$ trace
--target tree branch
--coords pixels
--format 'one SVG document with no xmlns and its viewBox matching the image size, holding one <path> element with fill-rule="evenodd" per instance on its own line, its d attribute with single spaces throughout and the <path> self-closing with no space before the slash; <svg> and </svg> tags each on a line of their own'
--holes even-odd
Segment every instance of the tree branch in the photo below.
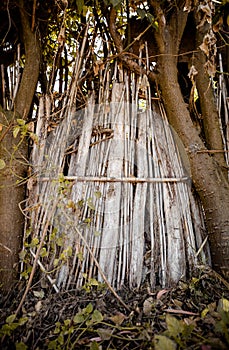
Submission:
<svg viewBox="0 0 229 350">
<path fill-rule="evenodd" d="M 128 58 L 128 57 L 125 50 L 124 50 L 121 37 L 117 30 L 116 25 L 115 23 L 117 14 L 115 8 L 112 7 L 110 11 L 109 22 L 109 29 L 113 40 L 119 55 L 120 60 L 121 60 L 126 67 L 132 71 L 140 75 L 140 74 L 144 74 L 148 76 L 149 80 L 153 82 L 156 80 L 156 74 L 151 71 L 147 70 L 142 67 L 141 67 L 134 61 Z"/>
</svg>

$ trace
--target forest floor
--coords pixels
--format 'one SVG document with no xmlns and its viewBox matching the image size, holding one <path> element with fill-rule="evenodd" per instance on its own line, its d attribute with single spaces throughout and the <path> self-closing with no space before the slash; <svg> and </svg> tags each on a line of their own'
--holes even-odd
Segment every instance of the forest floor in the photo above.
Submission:
<svg viewBox="0 0 229 350">
<path fill-rule="evenodd" d="M 1 299 L 0 310 L 0 349 L 34 350 L 51 349 L 59 349 L 122 350 L 153 349 L 160 350 L 191 349 L 212 350 L 229 349 L 229 284 L 219 275 L 208 268 L 199 268 L 188 281 L 180 281 L 174 288 L 166 289 L 158 288 L 153 291 L 145 285 L 139 290 L 122 289 L 117 293 L 124 303 L 121 303 L 105 285 L 92 280 L 80 290 L 72 290 L 65 292 L 55 293 L 49 288 L 41 287 L 41 281 L 37 282 L 29 291 L 19 314 L 15 318 L 15 312 L 24 292 L 24 286 L 19 286 L 6 297 Z M 123 304 L 127 305 L 127 309 Z"/>
</svg>

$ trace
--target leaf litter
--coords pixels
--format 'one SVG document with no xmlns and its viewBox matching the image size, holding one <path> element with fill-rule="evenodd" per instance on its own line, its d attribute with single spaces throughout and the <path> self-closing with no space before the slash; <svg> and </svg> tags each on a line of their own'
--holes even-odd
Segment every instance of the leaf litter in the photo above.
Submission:
<svg viewBox="0 0 229 350">
<path fill-rule="evenodd" d="M 188 281 L 179 281 L 177 285 L 170 289 L 156 288 L 153 292 L 146 283 L 138 289 L 131 289 L 124 287 L 118 291 L 118 295 L 128 306 L 131 311 L 126 310 L 106 287 L 105 285 L 100 283 L 75 290 L 55 293 L 48 288 L 41 288 L 39 281 L 31 288 L 25 300 L 20 314 L 15 317 L 15 311 L 23 294 L 25 286 L 19 284 L 7 297 L 2 298 L 0 308 L 0 327 L 1 349 L 29 349 L 33 350 L 46 349 L 89 349 L 94 350 L 113 349 L 154 349 L 158 350 L 187 349 L 216 350 L 229 348 L 229 294 L 228 283 L 218 274 L 206 267 L 198 268 Z"/>
</svg>

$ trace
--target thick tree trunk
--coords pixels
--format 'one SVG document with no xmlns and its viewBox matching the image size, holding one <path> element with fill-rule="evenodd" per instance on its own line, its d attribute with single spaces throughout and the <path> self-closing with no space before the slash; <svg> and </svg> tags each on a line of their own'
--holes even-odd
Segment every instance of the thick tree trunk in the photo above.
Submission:
<svg viewBox="0 0 229 350">
<path fill-rule="evenodd" d="M 202 50 L 198 49 L 195 57 L 194 63 L 198 73 L 196 77 L 196 81 L 200 104 L 201 109 L 201 113 L 203 117 L 203 122 L 205 141 L 208 149 L 217 150 L 223 150 L 223 145 L 220 128 L 219 120 L 219 116 L 217 108 L 215 101 L 213 90 L 208 74 L 205 68 L 207 62 L 207 58 L 205 54 Z M 208 32 L 209 28 L 209 25 L 205 25 L 198 29 L 196 33 L 196 43 L 197 49 L 203 43 L 204 37 Z M 219 165 L 224 173 L 225 176 L 227 176 L 227 172 L 225 158 L 223 153 L 216 152 L 213 156 L 216 161 Z"/>
<path fill-rule="evenodd" d="M 21 245 L 24 218 L 20 207 L 25 197 L 25 187 L 22 185 L 17 185 L 17 180 L 25 178 L 27 166 L 27 143 L 25 139 L 22 141 L 21 137 L 14 138 L 12 132 L 12 127 L 15 123 L 18 116 L 26 120 L 30 109 L 38 80 L 40 60 L 40 48 L 38 34 L 31 31 L 30 26 L 29 19 L 23 6 L 23 0 L 19 1 L 26 57 L 26 61 L 19 89 L 17 95 L 14 108 L 14 112 L 1 113 L 1 118 L 0 122 L 5 126 L 3 133 L 8 129 L 0 145 L 0 158 L 5 161 L 6 167 L 0 171 L 0 265 L 0 283 L 2 290 L 6 293 L 12 286 L 17 275 L 18 255 Z M 11 124 L 11 127 L 7 127 Z"/>
<path fill-rule="evenodd" d="M 164 49 L 163 55 L 159 56 L 159 82 L 163 100 L 170 123 L 177 132 L 187 151 L 191 165 L 192 177 L 193 182 L 202 202 L 204 208 L 214 269 L 223 273 L 228 277 L 229 271 L 229 185 L 221 169 L 215 161 L 213 157 L 206 152 L 207 150 L 191 120 L 189 112 L 183 99 L 177 77 L 176 53 L 171 45 L 174 39 L 174 30 L 168 30 L 168 24 L 167 29 L 160 38 L 156 38 Z M 220 139 L 217 144 L 221 144 Z"/>
<path fill-rule="evenodd" d="M 18 254 L 20 247 L 24 219 L 21 211 L 19 205 L 23 200 L 25 196 L 25 191 L 24 186 L 17 186 L 16 183 L 20 178 L 25 178 L 26 171 L 25 160 L 22 158 L 26 156 L 26 145 L 21 146 L 15 153 L 15 148 L 20 140 L 18 138 L 14 140 L 12 133 L 12 126 L 0 144 L 0 158 L 4 160 L 6 165 L 0 172 L 0 240 L 0 279 L 1 287 L 5 293 L 11 288 L 16 276 L 17 268 Z M 0 123 L 6 124 L 5 116 L 2 112 Z M 12 115 L 12 124 L 14 120 L 13 112 Z M 10 120 L 6 121 L 10 124 Z"/>
</svg>

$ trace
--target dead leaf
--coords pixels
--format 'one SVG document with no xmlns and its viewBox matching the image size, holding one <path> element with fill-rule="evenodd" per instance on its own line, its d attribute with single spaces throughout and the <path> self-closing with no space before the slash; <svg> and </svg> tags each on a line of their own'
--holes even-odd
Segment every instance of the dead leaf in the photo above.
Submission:
<svg viewBox="0 0 229 350">
<path fill-rule="evenodd" d="M 28 179 L 27 184 L 27 188 L 30 192 L 32 190 L 34 185 L 35 181 L 33 177 L 32 177 Z"/>
<path fill-rule="evenodd" d="M 199 46 L 202 51 L 207 55 L 205 56 L 209 56 L 209 52 L 208 45 L 207 46 L 206 42 L 204 42 Z"/>
<path fill-rule="evenodd" d="M 34 132 L 35 127 L 34 126 L 34 122 L 29 122 L 27 125 L 27 130 L 30 132 Z"/>
<path fill-rule="evenodd" d="M 209 59 L 205 64 L 204 66 L 206 70 L 209 75 L 209 76 L 214 77 L 216 72 L 216 66 L 215 62 L 211 62 Z"/>
<path fill-rule="evenodd" d="M 102 340 L 104 341 L 106 340 L 110 340 L 111 336 L 112 336 L 113 330 L 109 329 L 98 328 L 97 331 L 97 332 Z"/>
<path fill-rule="evenodd" d="M 198 11 L 200 12 L 202 17 L 200 22 L 197 27 L 197 29 L 203 26 L 206 22 L 210 23 L 211 21 L 212 15 L 212 11 L 211 4 L 209 3 L 201 3 L 198 7 Z"/>
<path fill-rule="evenodd" d="M 93 68 L 93 69 L 95 76 L 97 76 L 100 70 L 104 70 L 104 65 L 103 61 L 99 60 L 95 62 Z"/>
<path fill-rule="evenodd" d="M 194 65 L 193 64 L 190 68 L 188 75 L 188 76 L 192 82 L 193 80 L 194 82 L 194 78 L 198 73 L 198 72 Z"/>
<path fill-rule="evenodd" d="M 39 300 L 36 304 L 35 307 L 36 312 L 39 312 L 41 310 L 42 306 L 42 301 Z"/>
<path fill-rule="evenodd" d="M 147 316 L 149 316 L 152 310 L 153 304 L 153 299 L 154 298 L 150 297 L 144 301 L 143 306 L 143 313 Z"/>
<path fill-rule="evenodd" d="M 111 320 L 117 325 L 121 325 L 126 318 L 127 318 L 123 313 L 119 312 L 117 313 L 113 316 L 108 318 Z"/>
<path fill-rule="evenodd" d="M 186 0 L 183 10 L 185 11 L 183 12 L 188 12 L 189 13 L 191 11 L 192 7 L 193 3 L 192 5 L 192 0 Z"/>
<path fill-rule="evenodd" d="M 43 298 L 44 296 L 44 291 L 42 289 L 39 291 L 33 291 L 34 296 L 39 298 Z"/>
</svg>

